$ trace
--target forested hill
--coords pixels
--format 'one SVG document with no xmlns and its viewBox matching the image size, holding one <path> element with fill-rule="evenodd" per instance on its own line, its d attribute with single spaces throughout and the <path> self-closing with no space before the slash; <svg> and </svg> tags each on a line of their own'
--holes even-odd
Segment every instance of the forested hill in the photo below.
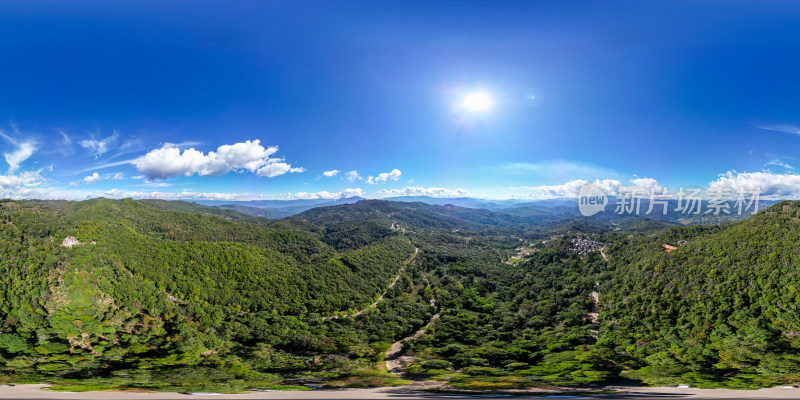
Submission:
<svg viewBox="0 0 800 400">
<path fill-rule="evenodd" d="M 107 388 L 141 388 L 182 391 L 231 391 L 310 383 L 335 387 L 395 384 L 402 382 L 385 370 L 384 358 L 394 342 L 404 355 L 403 378 L 440 380 L 458 388 L 523 388 L 608 382 L 621 376 L 652 384 L 688 383 L 696 386 L 755 387 L 800 382 L 800 249 L 800 202 L 781 202 L 744 221 L 727 224 L 676 226 L 668 222 L 629 218 L 610 223 L 595 219 L 522 217 L 479 209 L 373 200 L 309 210 L 289 219 L 271 220 L 180 202 L 93 199 L 82 202 L 0 200 L 0 382 L 80 382 Z M 398 345 L 428 323 L 429 329 Z"/>
<path fill-rule="evenodd" d="M 156 199 L 142 199 L 141 202 L 155 208 L 167 211 L 178 211 L 194 213 L 205 215 L 219 216 L 231 220 L 253 220 L 259 217 L 275 219 L 291 215 L 297 212 L 285 211 L 283 207 L 276 211 L 271 209 L 232 204 L 214 205 L 205 205 L 192 202 L 182 201 L 177 200 L 171 201 Z"/>
<path fill-rule="evenodd" d="M 615 273 L 600 285 L 602 296 L 600 344 L 614 350 L 621 358 L 617 361 L 642 368 L 630 374 L 634 377 L 644 377 L 655 383 L 695 382 L 699 384 L 722 380 L 733 386 L 746 387 L 753 384 L 781 383 L 781 378 L 795 380 L 800 372 L 800 253 L 800 201 L 786 201 L 765 209 L 747 220 L 725 226 L 675 228 L 651 238 L 635 240 L 615 246 L 609 253 Z M 661 244 L 677 246 L 682 239 L 686 244 L 667 254 Z"/>
<path fill-rule="evenodd" d="M 1 278 L 10 279 L 25 276 L 19 268 L 35 273 L 41 284 L 52 284 L 61 278 L 60 273 L 71 273 L 75 267 L 83 267 L 96 273 L 106 268 L 110 279 L 125 273 L 132 275 L 138 283 L 178 298 L 194 300 L 196 318 L 213 318 L 216 309 L 298 313 L 313 312 L 328 313 L 362 304 L 379 292 L 385 281 L 397 271 L 413 249 L 408 239 L 396 234 L 388 234 L 378 240 L 348 251 L 338 251 L 321 241 L 319 235 L 300 222 L 283 221 L 267 226 L 181 212 L 164 212 L 133 200 L 94 199 L 82 202 L 0 202 L 5 223 L 2 227 L 6 267 L 11 269 Z M 75 237 L 81 244 L 65 249 L 61 242 L 67 237 Z"/>
<path fill-rule="evenodd" d="M 462 207 L 450 205 L 433 205 L 420 202 L 399 202 L 383 200 L 362 200 L 355 203 L 336 206 L 314 208 L 291 217 L 293 219 L 307 220 L 319 224 L 328 226 L 343 223 L 351 223 L 368 219 L 387 219 L 411 229 L 463 229 L 478 230 L 499 227 L 511 227 L 530 226 L 541 222 L 545 218 L 515 216 L 483 209 Z"/>
<path fill-rule="evenodd" d="M 278 221 L 269 226 L 183 212 L 163 211 L 133 200 L 96 199 L 80 202 L 0 201 L 0 237 L 2 256 L 0 262 L 0 361 L 38 373 L 87 370 L 116 359 L 117 363 L 132 356 L 153 358 L 173 357 L 185 364 L 207 351 L 216 352 L 231 343 L 233 333 L 221 334 L 221 329 L 244 336 L 271 318 L 310 318 L 362 306 L 374 300 L 415 250 L 410 240 L 395 232 L 356 247 L 340 251 L 319 240 L 321 235 L 304 222 Z M 64 247 L 66 237 L 78 241 L 70 247 Z"/>
<path fill-rule="evenodd" d="M 231 220 L 253 220 L 257 217 L 250 214 L 237 211 L 235 208 L 231 207 L 224 208 L 201 205 L 196 203 L 184 201 L 169 201 L 157 199 L 143 199 L 138 201 L 154 208 L 166 211 L 176 211 L 193 213 L 205 215 L 216 216 Z M 263 214 L 267 214 L 266 209 Z"/>
</svg>

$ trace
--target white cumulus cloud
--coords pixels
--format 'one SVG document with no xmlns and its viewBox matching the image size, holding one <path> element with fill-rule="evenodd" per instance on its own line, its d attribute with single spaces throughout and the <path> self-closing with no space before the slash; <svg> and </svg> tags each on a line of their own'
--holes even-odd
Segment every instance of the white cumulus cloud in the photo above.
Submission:
<svg viewBox="0 0 800 400">
<path fill-rule="evenodd" d="M 28 171 L 17 174 L 0 175 L 0 198 L 10 198 L 14 199 L 31 198 L 44 198 L 44 192 L 37 187 L 45 183 L 45 180 L 38 171 Z"/>
<path fill-rule="evenodd" d="M 286 173 L 300 173 L 305 171 L 305 168 L 301 167 L 293 168 L 291 165 L 284 162 L 276 161 L 271 161 L 266 165 L 256 171 L 257 176 L 273 177 L 285 174 Z"/>
<path fill-rule="evenodd" d="M 526 193 L 515 194 L 510 197 L 515 198 L 545 199 L 556 198 L 562 198 L 577 197 L 581 187 L 588 184 L 593 184 L 599 187 L 608 195 L 617 195 L 619 188 L 624 185 L 619 181 L 611 179 L 599 180 L 592 182 L 585 180 L 579 179 L 566 182 L 559 185 L 544 185 L 516 188 L 521 189 L 526 191 Z"/>
<path fill-rule="evenodd" d="M 380 173 L 377 177 L 369 176 L 366 183 L 371 184 L 381 184 L 385 183 L 389 180 L 397 181 L 402 174 L 399 169 L 394 169 L 389 172 Z"/>
<path fill-rule="evenodd" d="M 5 189 L 9 189 L 21 187 L 31 187 L 38 186 L 44 182 L 44 178 L 37 172 L 33 171 L 29 171 L 18 174 L 0 175 L 0 188 Z"/>
<path fill-rule="evenodd" d="M 95 171 L 94 173 L 90 175 L 83 178 L 82 180 L 87 184 L 92 184 L 96 183 L 101 179 L 99 174 Z"/>
<path fill-rule="evenodd" d="M 644 193 L 649 194 L 652 192 L 658 194 L 663 193 L 666 188 L 661 185 L 656 179 L 650 178 L 637 178 L 630 181 L 634 187 L 644 189 Z"/>
<path fill-rule="evenodd" d="M 206 154 L 193 148 L 189 148 L 182 151 L 174 144 L 164 144 L 161 148 L 153 150 L 143 156 L 132 161 L 138 172 L 150 179 L 164 179 L 174 176 L 191 176 L 195 174 L 202 176 L 218 176 L 233 171 L 248 171 L 259 176 L 273 177 L 289 173 L 305 172 L 305 168 L 293 167 L 281 158 L 274 158 L 270 157 L 279 150 L 276 146 L 264 147 L 260 144 L 260 140 L 249 140 L 244 142 L 221 146 L 215 151 L 211 151 Z"/>
<path fill-rule="evenodd" d="M 651 191 L 656 194 L 662 194 L 666 188 L 659 184 L 658 180 L 651 178 L 639 178 L 630 180 L 630 185 L 625 185 L 620 180 L 611 179 L 595 180 L 594 182 L 580 179 L 569 181 L 559 185 L 545 185 L 515 188 L 525 190 L 525 193 L 518 193 L 511 196 L 513 198 L 534 199 L 570 198 L 577 197 L 581 187 L 588 184 L 592 184 L 600 188 L 606 195 L 615 196 L 619 195 L 621 191 L 635 189 L 634 193 L 638 196 L 646 196 L 650 195 Z"/>
<path fill-rule="evenodd" d="M 344 175 L 345 180 L 350 181 L 348 182 L 353 182 L 357 180 L 361 180 L 362 178 L 356 170 L 351 170 L 353 171 L 346 172 Z"/>
<path fill-rule="evenodd" d="M 323 172 L 323 176 L 327 177 L 331 177 L 335 176 L 341 172 L 340 170 L 334 169 L 333 170 L 325 171 Z"/>
<path fill-rule="evenodd" d="M 786 174 L 778 174 L 766 171 L 758 172 L 739 172 L 732 170 L 718 176 L 716 180 L 709 182 L 708 186 L 708 190 L 713 191 L 732 191 L 737 194 L 739 191 L 750 192 L 760 192 L 762 197 L 783 198 L 796 198 L 800 197 L 800 175 L 788 173 Z"/>
</svg>

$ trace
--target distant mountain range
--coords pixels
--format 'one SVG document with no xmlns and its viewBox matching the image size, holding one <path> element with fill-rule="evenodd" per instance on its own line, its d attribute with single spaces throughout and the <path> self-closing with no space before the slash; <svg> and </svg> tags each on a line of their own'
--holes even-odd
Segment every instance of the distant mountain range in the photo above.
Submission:
<svg viewBox="0 0 800 400">
<path fill-rule="evenodd" d="M 535 217 L 543 219 L 582 217 L 576 198 L 562 198 L 530 201 L 518 199 L 492 200 L 466 197 L 452 198 L 439 198 L 426 196 L 389 197 L 383 200 L 412 203 L 416 202 L 431 205 L 449 205 L 466 208 L 487 210 L 520 217 Z M 642 217 L 653 220 L 659 220 L 682 224 L 722 222 L 743 219 L 752 215 L 752 208 L 739 215 L 734 202 L 727 202 L 729 213 L 721 213 L 717 215 L 712 212 L 705 212 L 710 210 L 708 201 L 701 201 L 699 213 L 678 211 L 677 200 L 668 200 L 667 213 L 662 213 L 662 205 L 655 205 L 653 211 L 648 213 L 649 199 L 640 199 L 639 213 L 615 213 L 617 197 L 609 196 L 606 210 L 591 217 L 592 219 L 609 222 L 622 220 L 633 217 Z M 366 199 L 359 197 L 336 199 L 278 200 L 234 201 L 196 201 L 196 203 L 222 210 L 231 210 L 258 217 L 273 219 L 287 218 L 317 207 L 327 207 L 345 204 L 352 204 Z M 762 209 L 777 202 L 763 200 L 759 202 L 758 209 Z"/>
<path fill-rule="evenodd" d="M 195 203 L 222 209 L 234 210 L 251 215 L 273 219 L 278 219 L 288 217 L 316 207 L 337 205 L 344 204 L 350 204 L 365 199 L 360 197 L 350 197 L 338 199 L 278 200 L 233 201 L 201 200 Z"/>
</svg>

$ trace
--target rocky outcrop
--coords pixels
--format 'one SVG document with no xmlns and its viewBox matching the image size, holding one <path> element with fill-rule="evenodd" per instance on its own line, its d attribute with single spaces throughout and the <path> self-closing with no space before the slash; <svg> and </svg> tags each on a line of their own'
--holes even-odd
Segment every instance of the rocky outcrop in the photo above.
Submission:
<svg viewBox="0 0 800 400">
<path fill-rule="evenodd" d="M 66 248 L 70 248 L 74 246 L 79 246 L 83 244 L 76 238 L 72 236 L 67 236 L 62 242 L 61 246 Z"/>
</svg>

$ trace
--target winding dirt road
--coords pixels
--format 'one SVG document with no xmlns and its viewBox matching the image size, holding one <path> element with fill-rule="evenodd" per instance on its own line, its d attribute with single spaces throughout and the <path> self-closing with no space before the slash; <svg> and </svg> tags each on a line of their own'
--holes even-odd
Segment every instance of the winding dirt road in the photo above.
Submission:
<svg viewBox="0 0 800 400">
<path fill-rule="evenodd" d="M 338 315 L 321 317 L 324 320 L 343 318 L 351 318 L 356 317 L 372 309 L 376 308 L 379 302 L 384 299 L 385 295 L 391 290 L 404 272 L 406 268 L 415 258 L 419 252 L 419 248 L 415 247 L 414 253 L 405 261 L 403 265 L 386 290 L 380 295 L 376 301 L 364 308 L 354 313 L 350 314 Z"/>
<path fill-rule="evenodd" d="M 436 320 L 440 318 L 441 310 L 440 310 L 430 318 L 427 324 L 418 330 L 413 334 L 394 343 L 386 353 L 386 367 L 389 372 L 400 375 L 404 372 L 406 364 L 414 359 L 409 356 L 403 356 L 401 355 L 403 344 L 407 341 L 415 339 L 422 335 L 429 328 L 434 324 Z M 432 305 L 435 305 L 435 301 L 432 301 Z"/>
<path fill-rule="evenodd" d="M 594 287 L 590 295 L 593 302 L 593 306 L 592 310 L 588 315 L 593 325 L 591 331 L 593 339 L 598 339 L 599 329 L 599 325 L 598 321 L 599 315 L 599 306 L 598 308 L 599 300 L 599 291 L 598 293 L 599 286 L 599 282 L 597 282 Z"/>
</svg>

